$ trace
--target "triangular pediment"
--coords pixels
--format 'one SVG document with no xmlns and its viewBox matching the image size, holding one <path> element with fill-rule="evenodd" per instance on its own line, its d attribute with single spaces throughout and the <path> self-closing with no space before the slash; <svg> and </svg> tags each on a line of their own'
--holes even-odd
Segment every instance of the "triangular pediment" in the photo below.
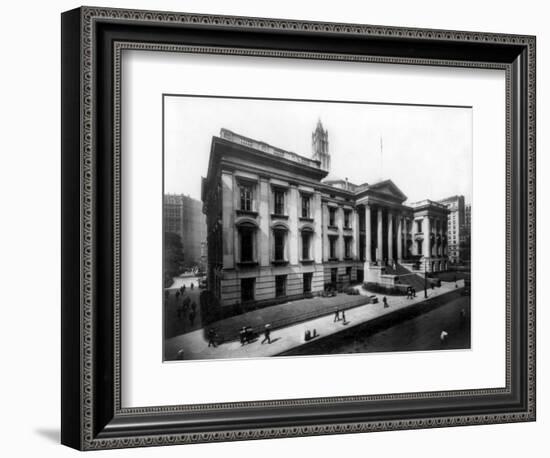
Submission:
<svg viewBox="0 0 550 458">
<path fill-rule="evenodd" d="M 407 196 L 390 180 L 386 180 L 381 182 L 373 184 L 369 186 L 369 190 L 373 191 L 378 194 L 381 194 L 395 200 L 402 202 L 406 200 Z"/>
</svg>

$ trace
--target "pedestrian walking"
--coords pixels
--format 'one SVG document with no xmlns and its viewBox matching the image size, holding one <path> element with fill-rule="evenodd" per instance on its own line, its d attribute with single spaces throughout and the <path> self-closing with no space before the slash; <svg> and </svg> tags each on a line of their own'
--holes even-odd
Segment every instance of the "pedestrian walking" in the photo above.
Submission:
<svg viewBox="0 0 550 458">
<path fill-rule="evenodd" d="M 194 322 L 196 315 L 195 311 L 192 310 L 189 315 L 189 317 L 190 325 L 193 326 L 194 324 Z"/>
<path fill-rule="evenodd" d="M 192 281 L 190 285 L 191 290 L 195 289 L 194 288 L 194 284 Z"/>
<path fill-rule="evenodd" d="M 411 287 L 407 287 L 407 299 L 412 299 L 412 289 Z"/>
<path fill-rule="evenodd" d="M 333 322 L 341 321 L 340 320 L 340 313 L 339 309 L 336 309 L 335 312 Z"/>
<path fill-rule="evenodd" d="M 264 344 L 267 340 L 268 344 L 271 344 L 270 333 L 271 333 L 270 324 L 266 324 L 265 326 L 264 333 L 264 338 L 261 343 L 262 344 Z"/>
<path fill-rule="evenodd" d="M 210 328 L 208 332 L 208 347 L 213 346 L 214 348 L 217 347 L 215 340 L 216 338 L 216 331 L 212 328 Z"/>
<path fill-rule="evenodd" d="M 176 301 L 179 299 L 180 293 L 179 291 L 176 291 L 175 295 L 176 299 Z"/>
<path fill-rule="evenodd" d="M 412 291 L 412 296 L 413 298 L 416 297 L 416 290 L 413 286 Z"/>
<path fill-rule="evenodd" d="M 347 324 L 345 313 L 345 310 L 342 311 L 342 316 L 343 324 Z"/>
<path fill-rule="evenodd" d="M 187 312 L 189 308 L 191 303 L 191 300 L 188 296 L 184 298 L 183 303 L 183 307 L 185 312 Z"/>
<path fill-rule="evenodd" d="M 186 285 L 184 284 L 183 283 L 182 290 L 182 294 L 185 293 L 186 289 Z"/>
<path fill-rule="evenodd" d="M 384 308 L 388 308 L 389 306 L 388 301 L 387 303 L 387 299 L 384 295 L 383 300 L 383 306 Z"/>
</svg>

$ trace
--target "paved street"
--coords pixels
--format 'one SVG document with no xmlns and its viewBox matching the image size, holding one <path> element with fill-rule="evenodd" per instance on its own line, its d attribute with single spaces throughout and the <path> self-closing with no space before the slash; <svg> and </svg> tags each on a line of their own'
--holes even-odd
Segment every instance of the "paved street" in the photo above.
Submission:
<svg viewBox="0 0 550 458">
<path fill-rule="evenodd" d="M 183 351 L 183 358 L 192 360 L 209 359 L 241 358 L 273 356 L 289 352 L 300 351 L 298 347 L 304 345 L 304 335 L 306 331 L 316 329 L 320 339 L 339 333 L 346 329 L 350 329 L 373 320 L 378 320 L 385 316 L 391 316 L 394 323 L 398 313 L 408 314 L 413 307 L 422 309 L 422 303 L 429 309 L 448 302 L 460 295 L 460 289 L 455 289 L 454 283 L 443 283 L 441 288 L 437 288 L 428 291 L 429 303 L 424 302 L 423 294 L 419 294 L 415 299 L 409 300 L 402 296 L 388 296 L 389 307 L 385 308 L 381 302 L 356 307 L 346 311 L 346 320 L 334 321 L 332 316 L 325 316 L 306 321 L 273 331 L 271 344 L 261 344 L 262 336 L 257 340 L 249 344 L 243 345 L 238 341 L 227 342 L 215 347 L 209 346 L 202 330 L 196 330 L 166 340 L 165 347 L 165 360 L 174 360 L 179 350 Z M 437 298 L 442 295 L 446 296 L 437 303 Z M 458 286 L 463 287 L 463 281 L 459 281 Z M 304 354 L 310 354 L 308 349 Z"/>
<path fill-rule="evenodd" d="M 165 289 L 165 314 L 164 318 L 165 334 L 165 338 L 170 338 L 180 334 L 202 328 L 199 296 L 201 291 L 198 287 L 199 278 L 194 276 L 188 277 L 176 277 L 174 283 L 170 288 Z M 196 305 L 193 322 L 191 322 L 192 306 L 194 302 Z M 185 285 L 185 293 L 177 295 L 180 288 Z M 186 297 L 189 305 L 185 306 Z M 193 289 L 190 288 L 193 283 Z"/>
<path fill-rule="evenodd" d="M 446 303 L 429 311 L 418 310 L 412 317 L 396 323 L 388 320 L 379 322 L 375 324 L 369 323 L 359 326 L 348 332 L 338 334 L 296 351 L 290 351 L 286 355 L 309 355 L 401 351 L 418 351 L 448 349 L 463 349 L 470 348 L 470 296 L 459 296 Z M 448 334 L 446 341 L 442 343 L 439 336 L 444 329 Z M 460 316 L 463 309 L 466 316 Z"/>
</svg>

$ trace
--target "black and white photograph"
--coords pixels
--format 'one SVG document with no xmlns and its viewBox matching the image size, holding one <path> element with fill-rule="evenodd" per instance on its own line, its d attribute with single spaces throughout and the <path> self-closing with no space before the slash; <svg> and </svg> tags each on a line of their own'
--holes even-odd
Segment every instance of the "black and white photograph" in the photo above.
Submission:
<svg viewBox="0 0 550 458">
<path fill-rule="evenodd" d="M 162 274 L 164 361 L 230 359 L 389 352 L 462 351 L 471 350 L 471 250 L 471 218 L 473 201 L 472 139 L 472 106 L 385 103 L 364 101 L 269 99 L 191 94 L 163 94 L 163 270 Z"/>
</svg>

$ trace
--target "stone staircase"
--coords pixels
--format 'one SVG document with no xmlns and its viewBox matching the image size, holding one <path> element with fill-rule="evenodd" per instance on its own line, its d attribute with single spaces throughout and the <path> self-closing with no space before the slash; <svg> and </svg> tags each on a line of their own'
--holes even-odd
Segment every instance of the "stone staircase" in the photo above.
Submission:
<svg viewBox="0 0 550 458">
<path fill-rule="evenodd" d="M 395 263 L 393 267 L 389 265 L 385 267 L 385 274 L 397 276 L 396 283 L 413 287 L 417 292 L 424 289 L 424 279 L 421 272 L 415 273 L 398 263 Z M 428 286 L 430 287 L 432 282 L 428 278 Z"/>
<path fill-rule="evenodd" d="M 393 267 L 389 265 L 388 265 L 384 267 L 385 271 L 386 274 L 399 276 L 402 275 L 407 275 L 412 273 L 412 272 L 399 263 L 395 263 Z"/>
</svg>

